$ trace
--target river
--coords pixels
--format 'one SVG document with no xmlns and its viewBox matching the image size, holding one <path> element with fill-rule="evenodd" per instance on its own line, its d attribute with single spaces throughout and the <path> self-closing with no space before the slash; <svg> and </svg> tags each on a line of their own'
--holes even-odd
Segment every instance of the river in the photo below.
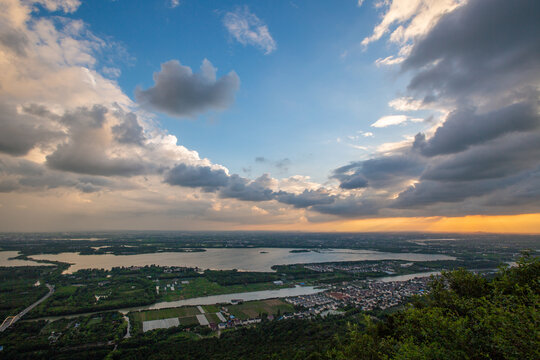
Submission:
<svg viewBox="0 0 540 360">
<path fill-rule="evenodd" d="M 229 303 L 234 299 L 241 299 L 244 301 L 262 300 L 276 298 L 283 298 L 291 296 L 308 295 L 324 291 L 324 288 L 318 288 L 311 286 L 296 286 L 293 288 L 284 288 L 276 290 L 269 290 L 249 292 L 227 294 L 208 296 L 168 302 L 160 302 L 148 305 L 115 309 L 110 311 L 117 311 L 126 314 L 131 311 L 135 311 L 152 310 L 185 306 L 210 305 L 224 303 Z M 106 311 L 97 311 L 95 312 L 45 317 L 37 319 L 32 319 L 32 321 L 36 320 L 45 320 L 54 321 L 63 318 L 71 318 L 90 315 L 100 313 Z"/>
</svg>

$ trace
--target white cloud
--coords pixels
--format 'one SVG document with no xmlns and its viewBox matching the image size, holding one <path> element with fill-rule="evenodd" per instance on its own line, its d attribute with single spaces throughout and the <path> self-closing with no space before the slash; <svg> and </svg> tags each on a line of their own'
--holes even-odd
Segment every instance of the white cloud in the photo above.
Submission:
<svg viewBox="0 0 540 360">
<path fill-rule="evenodd" d="M 372 127 L 381 128 L 382 128 L 394 125 L 398 125 L 406 122 L 407 120 L 407 116 L 405 115 L 388 115 L 390 116 L 385 116 L 378 119 L 375 123 L 371 124 Z"/>
<path fill-rule="evenodd" d="M 409 121 L 412 122 L 419 123 L 417 122 L 422 122 L 425 120 L 421 118 L 414 118 L 404 115 L 388 115 L 390 116 L 385 116 L 380 118 L 374 123 L 370 126 L 378 128 L 382 128 L 390 126 L 404 124 Z"/>
<path fill-rule="evenodd" d="M 368 149 L 367 147 L 359 145 L 351 144 L 347 144 L 351 147 L 359 150 L 367 151 Z"/>
<path fill-rule="evenodd" d="M 387 65 L 394 65 L 402 63 L 405 59 L 404 57 L 396 57 L 392 55 L 385 58 L 380 58 L 375 61 L 376 66 Z"/>
<path fill-rule="evenodd" d="M 422 101 L 420 100 L 415 99 L 412 97 L 401 97 L 391 100 L 388 104 L 389 106 L 397 110 L 402 111 L 416 111 L 422 109 Z"/>
<path fill-rule="evenodd" d="M 374 29 L 372 35 L 363 39 L 362 45 L 366 46 L 372 42 L 379 40 L 382 36 L 390 32 L 390 41 L 396 43 L 403 45 L 412 40 L 427 33 L 437 22 L 440 17 L 444 14 L 452 11 L 459 6 L 465 3 L 465 0 L 391 0 L 377 3 L 380 8 L 385 7 L 386 9 L 381 21 Z"/>
<path fill-rule="evenodd" d="M 180 0 L 170 0 L 169 5 L 170 8 L 175 8 L 179 6 L 180 4 Z"/>
<path fill-rule="evenodd" d="M 56 11 L 60 10 L 68 13 L 72 13 L 76 11 L 81 4 L 81 0 L 33 0 L 25 2 L 32 3 L 36 3 L 40 4 L 50 11 Z"/>
<path fill-rule="evenodd" d="M 244 45 L 250 45 L 260 48 L 265 54 L 269 54 L 277 49 L 277 45 L 270 33 L 266 24 L 254 14 L 250 12 L 247 6 L 238 8 L 233 12 L 227 12 L 223 20 L 224 25 L 232 36 L 239 42 Z"/>
</svg>

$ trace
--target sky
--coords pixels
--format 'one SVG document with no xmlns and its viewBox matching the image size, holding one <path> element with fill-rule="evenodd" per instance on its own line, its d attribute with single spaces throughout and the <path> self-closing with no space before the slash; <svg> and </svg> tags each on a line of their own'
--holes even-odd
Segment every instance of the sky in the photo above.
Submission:
<svg viewBox="0 0 540 360">
<path fill-rule="evenodd" d="M 308 0 L 302 1 L 90 0 L 0 0 L 0 231 L 151 230 L 399 231 L 540 233 L 540 2 L 532 0 Z"/>
</svg>

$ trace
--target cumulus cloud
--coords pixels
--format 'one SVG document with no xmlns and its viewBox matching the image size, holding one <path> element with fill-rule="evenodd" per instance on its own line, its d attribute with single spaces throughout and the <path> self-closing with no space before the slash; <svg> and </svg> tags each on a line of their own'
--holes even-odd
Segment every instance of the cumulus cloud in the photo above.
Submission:
<svg viewBox="0 0 540 360">
<path fill-rule="evenodd" d="M 47 143 L 62 136 L 60 132 L 47 127 L 47 123 L 39 119 L 28 114 L 19 113 L 13 105 L 5 104 L 0 103 L 0 125 L 1 129 L 0 136 L 0 152 L 6 153 L 12 155 L 18 156 L 26 154 L 36 146 L 49 144 Z"/>
<path fill-rule="evenodd" d="M 263 51 L 266 55 L 271 53 L 277 49 L 277 45 L 270 33 L 267 25 L 254 14 L 250 12 L 248 6 L 238 7 L 235 11 L 226 13 L 224 17 L 223 22 L 229 33 L 239 42 L 243 45 L 251 45 L 256 47 Z"/>
<path fill-rule="evenodd" d="M 130 144 L 143 145 L 145 139 L 143 127 L 139 123 L 137 117 L 134 113 L 130 113 L 124 114 L 120 111 L 119 114 L 123 119 L 121 123 L 112 127 L 112 132 L 116 140 L 121 143 Z"/>
<path fill-rule="evenodd" d="M 194 73 L 190 67 L 182 65 L 176 60 L 169 61 L 161 65 L 161 71 L 154 74 L 154 86 L 145 90 L 137 88 L 135 94 L 137 100 L 141 105 L 150 109 L 161 111 L 176 117 L 192 117 L 211 110 L 224 110 L 233 103 L 235 94 L 239 87 L 240 81 L 236 73 L 232 71 L 218 79 L 216 75 L 217 70 L 209 61 L 204 59 L 199 73 Z"/>
<path fill-rule="evenodd" d="M 221 187 L 226 186 L 229 182 L 229 176 L 224 169 L 218 168 L 213 168 L 209 166 L 200 166 L 183 164 L 179 164 L 170 170 L 165 177 L 165 182 L 171 185 L 175 185 L 189 187 L 201 187 L 208 191 L 214 191 Z"/>
<path fill-rule="evenodd" d="M 58 145 L 55 151 L 46 156 L 48 166 L 54 169 L 78 173 L 109 176 L 113 175 L 128 176 L 145 173 L 150 165 L 137 156 L 128 157 L 122 154 L 115 152 L 105 127 L 107 109 L 97 105 L 90 109 L 81 108 L 63 115 L 60 121 L 68 127 L 68 140 Z"/>
</svg>

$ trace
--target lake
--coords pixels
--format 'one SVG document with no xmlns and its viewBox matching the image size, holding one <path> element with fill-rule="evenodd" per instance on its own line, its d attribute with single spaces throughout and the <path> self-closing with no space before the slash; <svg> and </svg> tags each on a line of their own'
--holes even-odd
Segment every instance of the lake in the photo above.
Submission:
<svg viewBox="0 0 540 360">
<path fill-rule="evenodd" d="M 27 260 L 13 259 L 9 259 L 15 257 L 16 257 L 20 255 L 20 253 L 16 251 L 0 251 L 0 266 L 8 267 L 19 266 L 46 266 L 49 264 L 43 264 L 33 261 Z"/>
<path fill-rule="evenodd" d="M 271 266 L 276 265 L 346 261 L 384 260 L 426 261 L 447 260 L 454 260 L 454 257 L 438 254 L 406 253 L 394 253 L 365 250 L 335 249 L 329 249 L 305 252 L 291 252 L 292 248 L 210 248 L 203 252 L 166 252 L 130 255 L 114 255 L 110 254 L 90 255 L 81 255 L 77 253 L 43 254 L 30 256 L 33 259 L 58 261 L 72 264 L 64 273 L 72 273 L 82 269 L 96 268 L 101 269 L 110 269 L 114 267 L 144 266 L 149 265 L 190 267 L 198 267 L 204 269 L 224 270 L 237 269 L 241 271 L 272 271 Z"/>
</svg>

